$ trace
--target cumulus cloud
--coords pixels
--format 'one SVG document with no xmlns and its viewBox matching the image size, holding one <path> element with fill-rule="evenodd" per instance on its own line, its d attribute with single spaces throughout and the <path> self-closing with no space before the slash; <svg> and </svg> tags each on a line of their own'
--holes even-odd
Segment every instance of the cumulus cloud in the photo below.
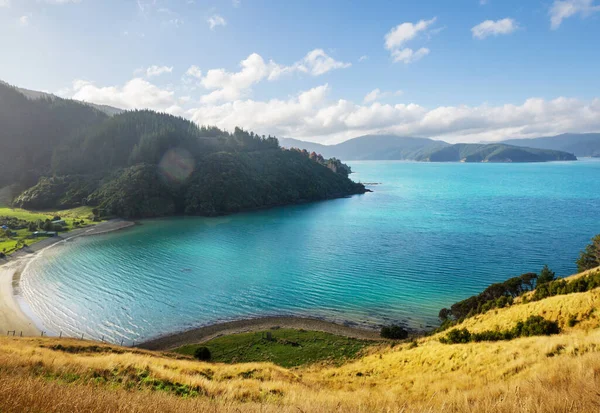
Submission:
<svg viewBox="0 0 600 413">
<path fill-rule="evenodd" d="M 487 106 L 446 106 L 429 109 L 417 104 L 383 104 L 376 102 L 369 104 L 359 105 L 343 99 L 331 102 L 326 99 L 329 87 L 324 85 L 287 100 L 276 99 L 264 102 L 249 100 L 240 100 L 219 105 L 206 105 L 189 111 L 188 115 L 199 124 L 213 124 L 229 130 L 240 125 L 260 133 L 268 133 L 320 142 L 337 142 L 363 134 L 384 132 L 408 136 L 432 137 L 455 142 L 473 142 L 497 140 L 513 137 L 528 137 L 557 134 L 568 131 L 585 132 L 600 130 L 600 100 L 596 99 L 591 102 L 584 102 L 576 99 L 560 98 L 549 101 L 535 98 L 529 99 L 520 105 Z"/>
<path fill-rule="evenodd" d="M 160 88 L 144 79 L 138 78 L 134 78 L 122 86 L 97 87 L 94 83 L 83 80 L 75 80 L 71 89 L 63 90 L 59 94 L 66 97 L 70 97 L 76 100 L 112 106 L 124 109 L 151 109 L 163 111 L 172 106 L 176 103 L 174 92 Z"/>
<path fill-rule="evenodd" d="M 366 55 L 361 56 L 358 60 L 360 62 L 362 62 L 368 60 L 368 56 Z"/>
<path fill-rule="evenodd" d="M 148 108 L 184 116 L 202 125 L 213 125 L 230 130 L 238 126 L 263 134 L 271 134 L 319 142 L 332 143 L 365 134 L 378 133 L 390 133 L 405 136 L 429 137 L 454 142 L 474 142 L 499 140 L 507 138 L 545 136 L 568 132 L 592 132 L 600 130 L 600 98 L 589 101 L 563 97 L 550 100 L 531 98 L 519 104 L 469 106 L 463 105 L 428 108 L 415 103 L 382 103 L 377 100 L 384 96 L 391 97 L 396 92 L 386 92 L 376 89 L 367 95 L 363 103 L 357 103 L 344 99 L 330 99 L 331 88 L 327 83 L 286 98 L 261 101 L 241 97 L 226 101 L 206 99 L 200 101 L 187 95 L 179 97 L 172 90 L 161 88 L 141 78 L 134 78 L 122 86 L 99 87 L 88 81 L 79 80 L 60 95 L 84 101 L 120 107 L 125 109 Z M 238 74 L 214 72 L 201 79 L 208 85 L 221 91 L 233 84 L 250 84 L 258 77 L 266 75 L 255 72 L 256 56 L 252 57 Z"/>
<path fill-rule="evenodd" d="M 0 7 L 6 7 L 6 8 L 10 7 L 11 3 L 10 0 L 0 0 Z"/>
<path fill-rule="evenodd" d="M 568 18 L 577 15 L 585 17 L 595 12 L 600 11 L 600 5 L 596 4 L 595 0 L 555 0 L 550 10 L 551 26 L 553 30 L 559 28 L 563 21 Z"/>
<path fill-rule="evenodd" d="M 193 66 L 189 67 L 185 74 L 186 76 L 191 77 L 198 79 L 201 79 L 202 77 L 202 72 L 198 66 L 194 65 L 191 65 Z"/>
<path fill-rule="evenodd" d="M 154 65 L 149 67 L 146 70 L 146 76 L 149 77 L 153 77 L 162 75 L 168 73 L 172 73 L 173 69 L 173 67 L 161 66 Z"/>
<path fill-rule="evenodd" d="M 500 20 L 495 21 L 491 20 L 487 20 L 475 26 L 471 30 L 474 38 L 483 39 L 489 36 L 493 36 L 504 35 L 512 33 L 518 29 L 518 25 L 514 19 L 509 18 L 505 18 Z"/>
<path fill-rule="evenodd" d="M 226 21 L 222 16 L 218 15 L 215 14 L 207 19 L 207 21 L 211 30 L 214 30 L 216 27 L 221 26 L 226 26 Z"/>
<path fill-rule="evenodd" d="M 421 48 L 415 51 L 411 48 L 405 47 L 406 44 L 417 37 L 421 33 L 426 32 L 436 21 L 436 17 L 429 20 L 422 20 L 416 23 L 405 22 L 399 25 L 390 30 L 385 36 L 385 48 L 390 51 L 392 57 L 395 62 L 403 62 L 407 64 L 419 60 L 431 52 L 426 48 Z"/>
<path fill-rule="evenodd" d="M 247 95 L 251 90 L 252 86 L 264 80 L 274 81 L 284 75 L 296 72 L 305 73 L 314 76 L 320 76 L 330 71 L 349 67 L 352 64 L 338 61 L 329 56 L 321 49 L 316 49 L 311 51 L 301 60 L 289 66 L 281 65 L 271 61 L 266 61 L 257 53 L 252 54 L 239 63 L 241 68 L 238 72 L 229 72 L 223 68 L 208 70 L 204 77 L 199 68 L 193 66 L 188 70 L 187 75 L 199 79 L 202 86 L 212 92 L 201 97 L 202 103 L 211 103 L 236 100 Z"/>
<path fill-rule="evenodd" d="M 386 91 L 382 92 L 378 87 L 370 92 L 366 95 L 365 96 L 363 100 L 364 103 L 370 103 L 375 101 L 393 96 L 398 96 L 402 95 L 403 92 L 400 90 L 393 92 Z"/>
<path fill-rule="evenodd" d="M 30 22 L 30 16 L 28 15 L 24 15 L 19 18 L 18 21 L 21 26 L 28 26 Z"/>
</svg>

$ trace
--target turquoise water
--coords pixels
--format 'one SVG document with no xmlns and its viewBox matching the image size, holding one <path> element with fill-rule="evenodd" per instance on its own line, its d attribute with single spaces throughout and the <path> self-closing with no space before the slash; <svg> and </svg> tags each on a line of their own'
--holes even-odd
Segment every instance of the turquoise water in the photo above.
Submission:
<svg viewBox="0 0 600 413">
<path fill-rule="evenodd" d="M 226 320 L 267 315 L 302 315 L 372 327 L 382 323 L 399 322 L 416 329 L 436 325 L 438 309 L 477 292 L 489 284 L 530 271 L 539 271 L 546 262 L 561 276 L 575 272 L 578 253 L 600 229 L 600 161 L 586 160 L 572 163 L 518 164 L 443 164 L 388 162 L 353 162 L 353 179 L 374 183 L 373 193 L 330 201 L 219 218 L 175 218 L 144 221 L 141 226 L 108 235 L 82 238 L 55 246 L 33 262 L 22 276 L 22 296 L 28 305 L 49 331 L 114 340 L 141 340 L 187 328 Z"/>
</svg>

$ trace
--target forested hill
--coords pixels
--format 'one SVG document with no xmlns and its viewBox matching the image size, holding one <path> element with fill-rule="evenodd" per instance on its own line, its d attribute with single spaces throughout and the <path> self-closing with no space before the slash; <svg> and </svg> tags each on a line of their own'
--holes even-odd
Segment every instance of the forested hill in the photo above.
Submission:
<svg viewBox="0 0 600 413">
<path fill-rule="evenodd" d="M 107 115 L 91 107 L 73 101 L 57 98 L 53 99 L 47 98 L 29 99 L 15 88 L 0 82 L 0 187 L 16 183 L 24 185 L 33 185 L 41 175 L 49 173 L 54 149 L 77 131 L 102 123 L 106 119 Z"/>
<path fill-rule="evenodd" d="M 281 149 L 275 137 L 259 136 L 237 128 L 232 134 L 213 127 L 200 127 L 184 119 L 151 111 L 129 111 L 110 117 L 84 104 L 58 98 L 29 100 L 12 87 L 0 85 L 0 185 L 13 185 L 25 191 L 13 201 L 16 206 L 33 209 L 66 208 L 85 204 L 96 206 L 100 214 L 125 217 L 151 217 L 175 214 L 218 215 L 261 208 L 341 197 L 365 192 L 364 186 L 348 179 L 349 169 L 337 159 L 328 159 L 303 151 Z"/>
<path fill-rule="evenodd" d="M 327 157 L 337 157 L 347 160 L 406 160 L 430 162 L 539 162 L 565 160 L 577 160 L 572 153 L 556 150 L 548 150 L 509 145 L 501 143 L 481 144 L 450 144 L 446 142 L 424 138 L 404 137 L 392 135 L 367 135 L 359 137 L 334 145 L 323 145 L 291 139 L 282 139 L 281 144 L 286 147 L 295 147 L 312 151 L 317 151 Z"/>
</svg>

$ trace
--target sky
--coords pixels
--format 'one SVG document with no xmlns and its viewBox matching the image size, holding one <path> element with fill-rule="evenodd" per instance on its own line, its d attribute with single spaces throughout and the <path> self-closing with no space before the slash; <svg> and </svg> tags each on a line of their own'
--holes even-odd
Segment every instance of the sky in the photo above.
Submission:
<svg viewBox="0 0 600 413">
<path fill-rule="evenodd" d="M 569 132 L 600 132 L 600 0 L 375 0 L 367 1 L 317 0 L 220 0 L 0 0 L 0 79 L 20 87 L 48 92 L 64 97 L 127 109 L 147 108 L 188 118 L 201 125 L 215 125 L 230 131 L 237 126 L 260 133 L 330 144 L 367 134 L 382 133 L 441 139 L 451 142 L 475 142 L 554 135 Z"/>
</svg>

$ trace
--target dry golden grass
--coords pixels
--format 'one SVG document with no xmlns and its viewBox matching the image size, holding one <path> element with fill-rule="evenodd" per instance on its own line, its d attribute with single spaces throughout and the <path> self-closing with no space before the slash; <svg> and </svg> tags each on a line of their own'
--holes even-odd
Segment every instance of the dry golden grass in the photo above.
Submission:
<svg viewBox="0 0 600 413">
<path fill-rule="evenodd" d="M 25 411 L 54 412 L 347 412 L 566 412 L 600 412 L 600 331 L 594 309 L 600 305 L 600 290 L 584 293 L 560 296 L 491 312 L 464 323 L 471 331 L 510 326 L 534 313 L 559 321 L 563 326 L 572 314 L 586 320 L 556 336 L 523 338 L 511 341 L 445 345 L 438 342 L 435 336 L 422 339 L 414 349 L 407 344 L 376 349 L 369 355 L 341 367 L 313 366 L 290 370 L 265 363 L 227 365 L 202 363 L 165 354 L 98 345 L 95 350 L 72 353 L 47 348 L 59 343 L 64 346 L 85 347 L 97 344 L 73 340 L 0 338 L 0 412 Z"/>
</svg>

